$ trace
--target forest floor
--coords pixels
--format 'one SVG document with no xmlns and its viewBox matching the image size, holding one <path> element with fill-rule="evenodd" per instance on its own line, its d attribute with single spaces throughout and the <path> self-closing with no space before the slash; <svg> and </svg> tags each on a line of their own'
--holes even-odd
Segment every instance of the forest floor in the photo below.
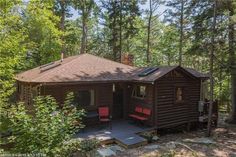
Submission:
<svg viewBox="0 0 236 157">
<path fill-rule="evenodd" d="M 187 132 L 168 134 L 161 136 L 157 142 L 144 146 L 138 148 L 130 149 L 117 153 L 117 156 L 126 157 L 184 157 L 193 157 L 191 156 L 198 157 L 236 157 L 236 125 L 231 125 L 224 123 L 224 117 L 221 117 L 219 121 L 218 128 L 212 130 L 212 136 L 209 138 L 205 138 L 206 130 L 202 130 Z"/>
</svg>

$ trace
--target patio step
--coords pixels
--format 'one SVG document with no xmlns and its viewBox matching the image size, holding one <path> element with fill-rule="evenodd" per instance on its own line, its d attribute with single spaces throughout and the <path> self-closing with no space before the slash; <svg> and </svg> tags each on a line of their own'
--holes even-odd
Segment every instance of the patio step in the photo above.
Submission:
<svg viewBox="0 0 236 157">
<path fill-rule="evenodd" d="M 122 135 L 115 137 L 116 143 L 128 149 L 129 148 L 133 148 L 145 145 L 147 144 L 147 140 L 144 138 L 138 135 L 134 134 L 124 134 L 126 135 Z"/>
</svg>

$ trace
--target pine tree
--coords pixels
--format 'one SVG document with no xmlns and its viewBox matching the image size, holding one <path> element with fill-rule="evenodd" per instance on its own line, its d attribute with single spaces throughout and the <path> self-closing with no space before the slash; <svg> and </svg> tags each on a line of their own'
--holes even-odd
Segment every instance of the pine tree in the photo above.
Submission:
<svg viewBox="0 0 236 157">
<path fill-rule="evenodd" d="M 232 90 L 231 97 L 232 109 L 231 118 L 231 122 L 236 124 L 236 69 L 235 58 L 236 60 L 235 53 L 235 21 L 232 19 L 235 14 L 235 11 L 234 11 L 236 7 L 232 0 L 228 0 L 227 7 L 228 7 L 229 15 L 228 33 L 228 37 L 229 53 L 229 63 L 231 79 L 231 92 Z"/>
<path fill-rule="evenodd" d="M 234 27 L 235 23 L 232 18 L 234 14 L 235 5 L 233 5 L 232 1 L 217 1 L 216 26 L 215 36 L 215 40 L 214 45 L 216 50 L 214 56 L 215 61 L 214 68 L 214 79 L 219 81 L 215 81 L 214 90 L 214 98 L 225 99 L 219 101 L 221 106 L 225 101 L 229 101 L 228 98 L 230 93 L 235 93 L 235 88 L 234 90 L 235 85 L 234 80 L 233 69 L 234 62 L 233 62 L 235 54 L 234 48 L 235 44 L 234 39 L 234 34 L 235 32 Z M 197 0 L 191 3 L 191 14 L 189 18 L 191 18 L 193 24 L 191 30 L 192 34 L 191 40 L 192 38 L 192 47 L 187 51 L 192 52 L 188 55 L 195 54 L 200 57 L 205 58 L 211 48 L 210 49 L 211 45 L 209 41 L 212 34 L 211 29 L 213 14 L 212 1 Z M 235 98 L 234 94 L 232 94 L 232 119 L 234 114 Z M 224 85 L 223 82 L 229 82 L 229 76 L 231 76 L 231 84 L 232 92 L 230 92 L 229 88 L 226 83 Z M 207 69 L 208 65 L 207 63 L 204 69 Z"/>
<path fill-rule="evenodd" d="M 124 40 L 125 41 L 134 36 L 138 31 L 138 29 L 134 26 L 136 17 L 140 15 L 140 13 L 137 0 L 124 1 L 114 0 L 111 0 L 107 1 L 102 1 L 102 5 L 105 10 L 103 14 L 105 16 L 107 16 L 106 20 L 107 27 L 109 28 L 111 36 L 110 35 L 109 44 L 111 46 L 113 54 L 113 59 L 120 62 L 122 53 L 123 49 Z"/>
<path fill-rule="evenodd" d="M 60 22 L 60 18 L 54 14 L 54 2 L 53 0 L 43 1 L 43 2 L 36 0 L 31 0 L 26 6 L 26 8 L 22 10 L 23 12 L 24 23 L 24 27 L 27 28 L 27 37 L 25 40 L 26 44 L 27 42 L 28 59 L 28 63 L 30 63 L 29 67 L 39 66 L 39 65 L 48 63 L 59 59 L 60 58 L 60 54 L 62 42 L 61 39 L 62 33 L 59 28 L 58 25 Z"/>
<path fill-rule="evenodd" d="M 146 56 L 146 60 L 147 64 L 149 64 L 151 59 L 150 45 L 151 43 L 150 44 L 152 30 L 154 29 L 153 22 L 157 17 L 158 20 L 159 15 L 156 15 L 156 11 L 157 11 L 160 5 L 160 4 L 164 3 L 160 0 L 149 0 L 148 3 L 149 3 L 148 16 L 147 32 L 147 43 Z"/>
<path fill-rule="evenodd" d="M 59 28 L 62 32 L 61 38 L 62 42 L 61 50 L 61 54 L 64 56 L 66 50 L 65 39 L 64 41 L 65 35 L 66 28 L 65 27 L 66 17 L 70 17 L 72 15 L 68 12 L 70 12 L 70 9 L 68 9 L 72 6 L 72 2 L 71 1 L 63 0 L 55 0 L 54 5 L 55 14 L 60 17 Z"/>
<path fill-rule="evenodd" d="M 183 50 L 185 46 L 184 44 L 186 39 L 186 33 L 183 33 L 187 31 L 188 26 L 189 4 L 190 4 L 189 0 L 168 0 L 170 1 L 166 1 L 166 6 L 169 7 L 167 14 L 165 16 L 165 20 L 169 23 L 177 27 L 179 31 L 179 65 L 182 65 L 183 59 L 183 57 L 182 57 L 184 53 Z"/>
<path fill-rule="evenodd" d="M 92 15 L 92 14 L 96 13 L 97 9 L 97 5 L 94 0 L 81 0 L 79 1 L 75 1 L 74 4 L 75 8 L 77 9 L 79 14 L 81 15 L 82 29 L 81 44 L 80 53 L 86 53 L 87 51 L 87 45 L 88 41 L 87 37 L 88 31 L 88 23 Z"/>
</svg>

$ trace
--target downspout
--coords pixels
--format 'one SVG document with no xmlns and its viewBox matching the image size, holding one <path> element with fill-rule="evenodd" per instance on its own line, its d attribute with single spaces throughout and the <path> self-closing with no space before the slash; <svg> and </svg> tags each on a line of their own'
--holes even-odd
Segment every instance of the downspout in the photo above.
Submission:
<svg viewBox="0 0 236 157">
<path fill-rule="evenodd" d="M 200 101 L 204 100 L 203 99 L 203 82 L 201 78 L 200 83 Z"/>
<path fill-rule="evenodd" d="M 45 97 L 45 87 L 46 83 L 43 83 L 43 94 Z"/>
</svg>

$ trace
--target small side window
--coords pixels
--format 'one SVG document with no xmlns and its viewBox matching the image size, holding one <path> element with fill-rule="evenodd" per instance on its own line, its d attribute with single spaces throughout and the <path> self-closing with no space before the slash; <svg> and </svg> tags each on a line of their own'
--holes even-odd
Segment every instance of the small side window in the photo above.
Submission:
<svg viewBox="0 0 236 157">
<path fill-rule="evenodd" d="M 178 102 L 182 102 L 183 100 L 183 88 L 181 87 L 176 87 L 175 90 L 175 101 Z"/>
</svg>

